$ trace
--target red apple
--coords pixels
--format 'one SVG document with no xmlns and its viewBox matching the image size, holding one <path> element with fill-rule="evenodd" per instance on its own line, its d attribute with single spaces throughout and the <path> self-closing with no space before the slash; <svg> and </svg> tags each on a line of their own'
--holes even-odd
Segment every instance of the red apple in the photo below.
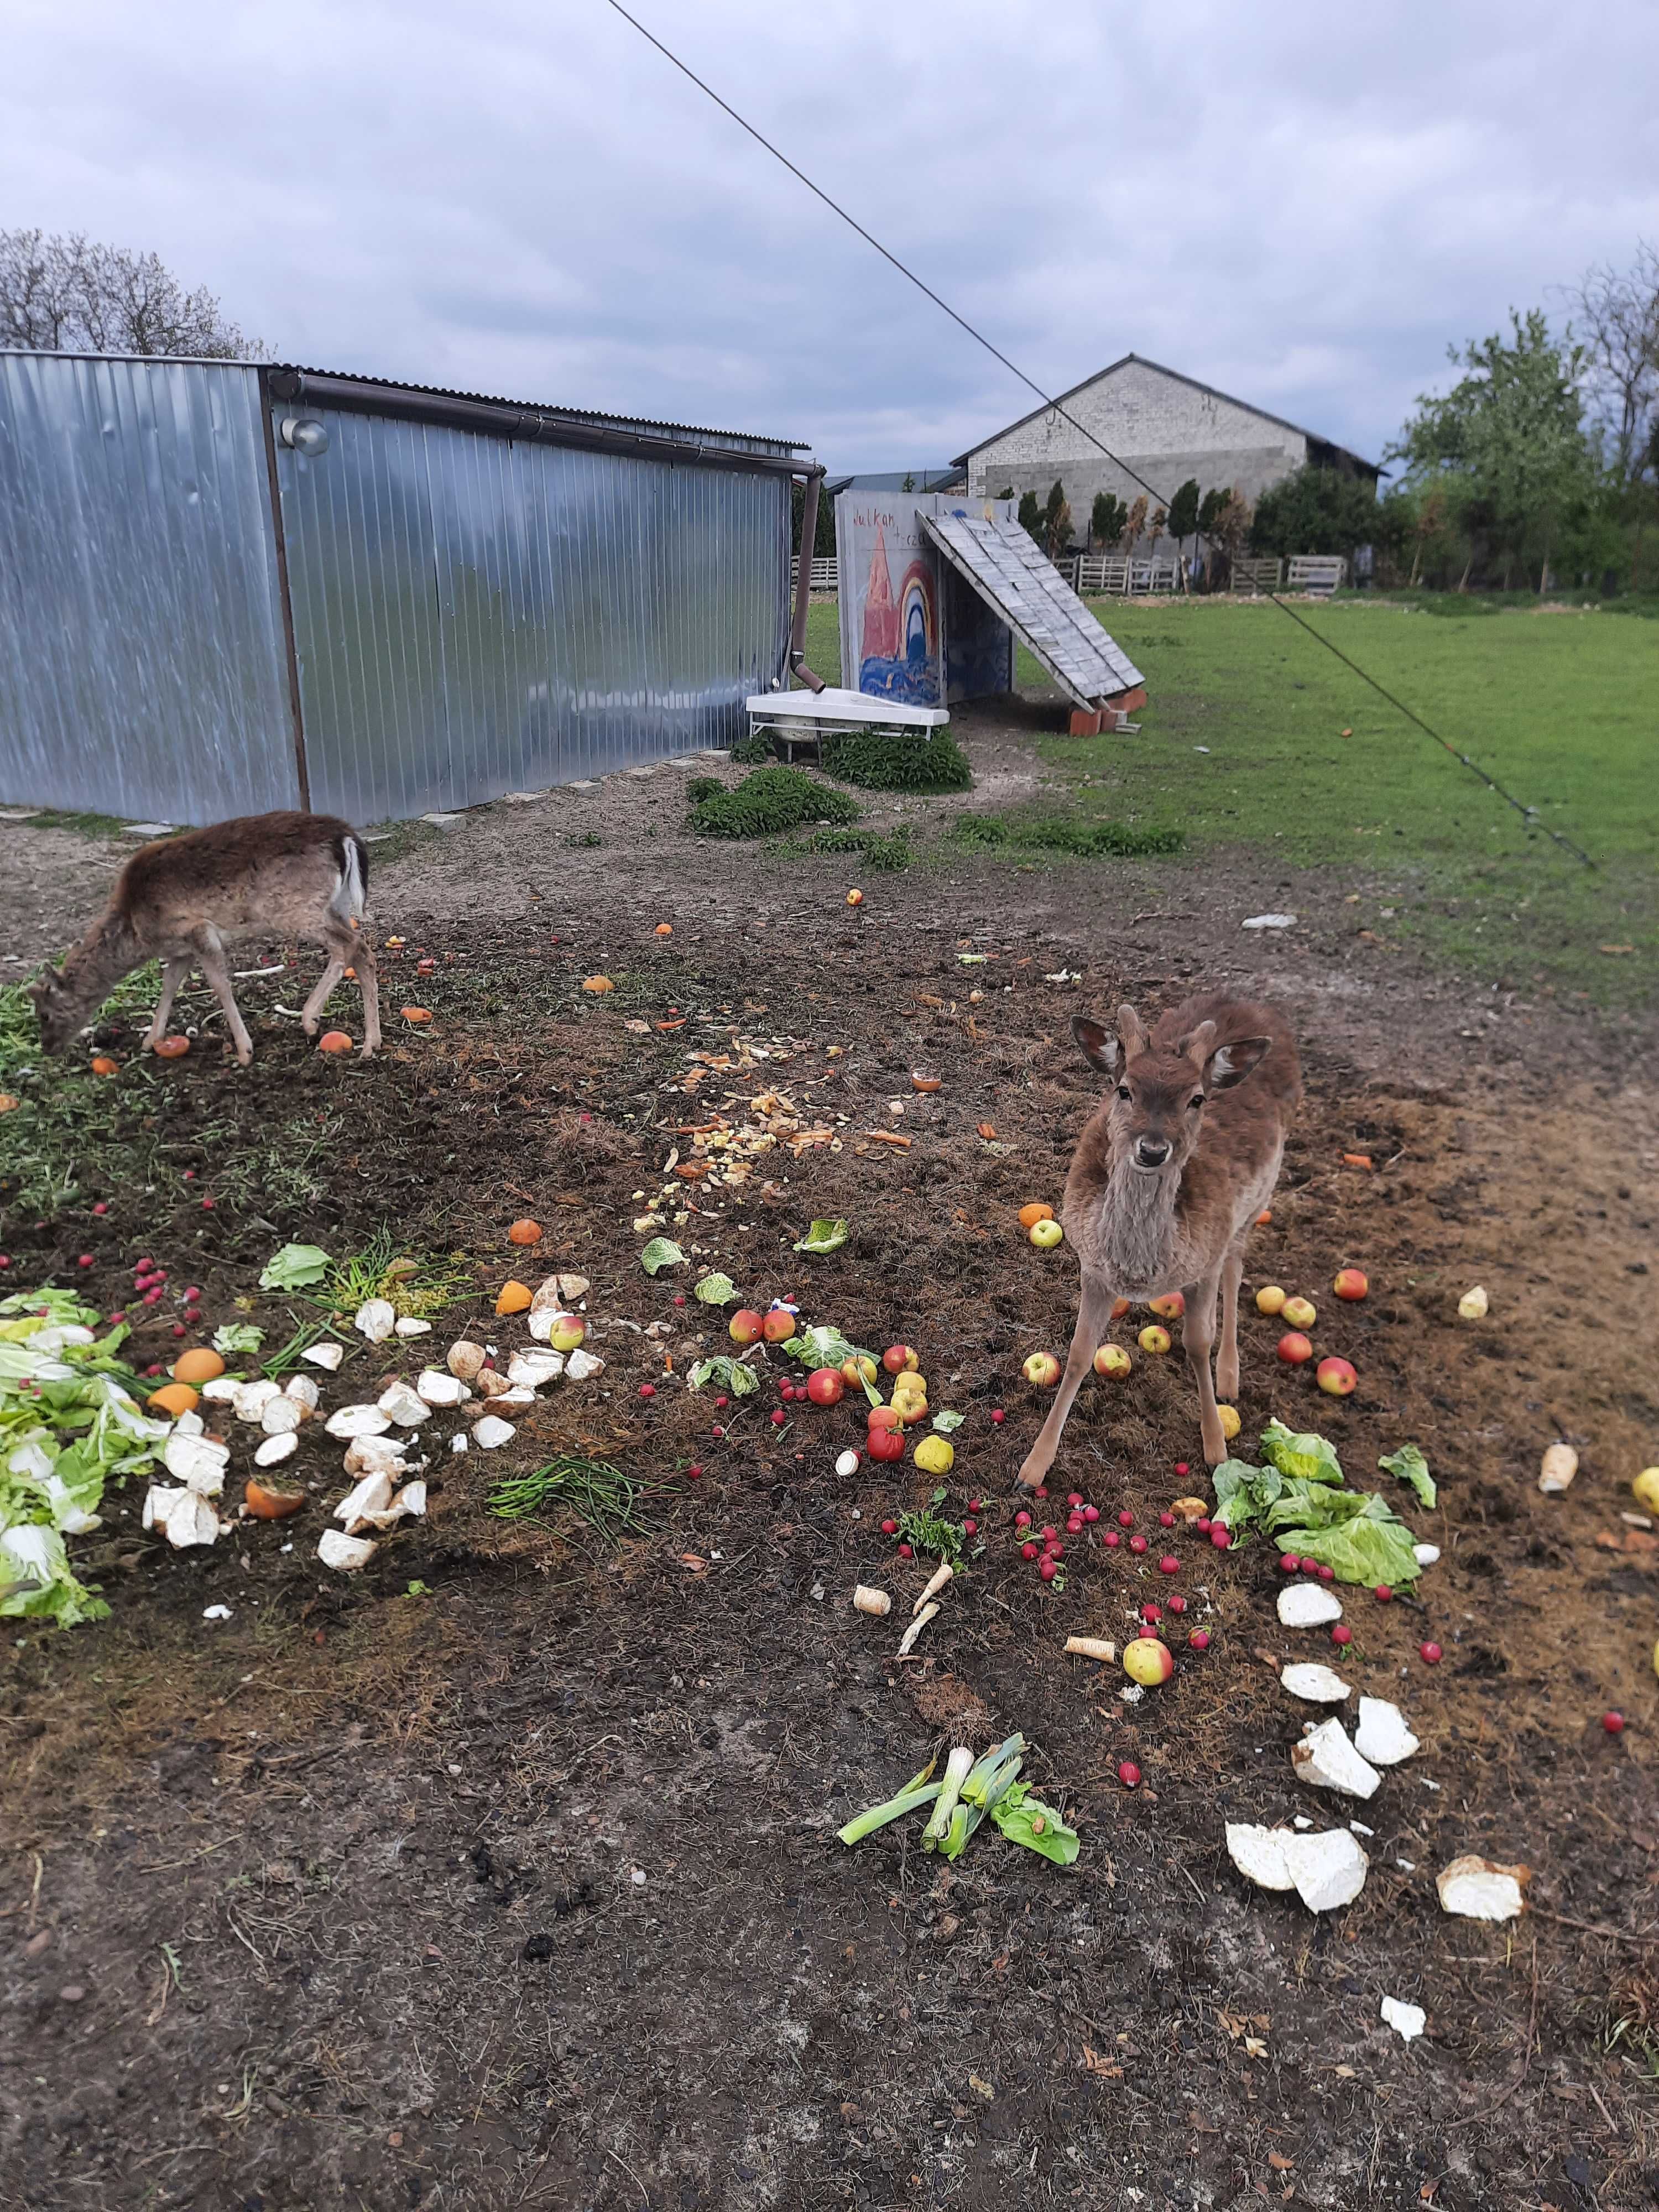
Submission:
<svg viewBox="0 0 1659 2212">
<path fill-rule="evenodd" d="M 1142 1350 L 1151 1355 L 1166 1354 L 1171 1349 L 1171 1340 L 1167 1331 L 1157 1324 L 1149 1324 L 1139 1332 L 1138 1340 Z"/>
<path fill-rule="evenodd" d="M 866 1355 L 860 1357 L 850 1357 L 842 1363 L 839 1371 L 849 1387 L 861 1389 L 866 1382 L 873 1384 L 880 1370 L 873 1359 Z"/>
<path fill-rule="evenodd" d="M 1055 1356 L 1047 1352 L 1037 1352 L 1029 1356 L 1022 1364 L 1022 1373 L 1028 1382 L 1040 1388 L 1052 1388 L 1058 1382 L 1061 1371 L 1060 1364 Z"/>
<path fill-rule="evenodd" d="M 1170 1680 L 1174 1671 L 1172 1655 L 1161 1640 L 1154 1637 L 1139 1637 L 1130 1641 L 1122 1652 L 1122 1666 L 1131 1679 L 1145 1686 L 1157 1686 Z"/>
<path fill-rule="evenodd" d="M 1117 1378 L 1131 1372 L 1132 1360 L 1126 1349 L 1110 1343 L 1102 1345 L 1094 1355 L 1093 1363 L 1094 1372 L 1102 1376 Z"/>
<path fill-rule="evenodd" d="M 896 1344 L 890 1346 L 882 1356 L 882 1366 L 890 1375 L 896 1375 L 902 1371 L 915 1371 L 919 1366 L 919 1356 L 913 1348 L 902 1344 Z"/>
<path fill-rule="evenodd" d="M 805 1385 L 807 1396 L 815 1403 L 823 1406 L 832 1406 L 839 1402 L 845 1395 L 846 1382 L 839 1369 L 826 1366 L 812 1371 Z"/>
<path fill-rule="evenodd" d="M 728 1332 L 733 1340 L 742 1345 L 752 1344 L 761 1338 L 764 1326 L 764 1316 L 753 1310 L 741 1309 L 732 1316 L 728 1325 Z"/>
<path fill-rule="evenodd" d="M 1300 1332 L 1290 1331 L 1281 1338 L 1277 1347 L 1278 1357 L 1282 1363 L 1293 1365 L 1304 1364 L 1313 1358 L 1314 1349 L 1310 1339 Z"/>
<path fill-rule="evenodd" d="M 905 1447 L 902 1432 L 899 1429 L 881 1427 L 871 1430 L 867 1438 L 867 1450 L 872 1460 L 879 1462 L 896 1462 L 902 1457 Z"/>
<path fill-rule="evenodd" d="M 1333 1284 L 1334 1293 L 1339 1297 L 1352 1303 L 1367 1297 L 1369 1288 L 1368 1278 L 1358 1268 L 1346 1267 L 1337 1273 Z"/>
<path fill-rule="evenodd" d="M 766 1314 L 762 1325 L 762 1332 L 766 1341 L 772 1343 L 785 1342 L 794 1335 L 797 1323 L 795 1316 L 785 1308 L 774 1308 Z"/>
<path fill-rule="evenodd" d="M 1309 1300 L 1298 1296 L 1286 1298 L 1281 1310 L 1283 1318 L 1293 1329 L 1305 1331 L 1313 1328 L 1317 1318 L 1316 1309 Z"/>
<path fill-rule="evenodd" d="M 1286 1293 L 1278 1285 L 1263 1285 L 1255 1294 L 1255 1302 L 1258 1311 L 1265 1316 L 1273 1316 L 1281 1312 L 1286 1301 Z"/>
<path fill-rule="evenodd" d="M 1328 1357 L 1320 1361 L 1316 1370 L 1316 1381 L 1322 1390 L 1333 1396 L 1345 1396 L 1351 1394 L 1357 1385 L 1357 1372 L 1350 1362 L 1339 1357 Z"/>
<path fill-rule="evenodd" d="M 1111 1310 L 1110 1318 L 1115 1321 L 1123 1318 L 1131 1310 L 1131 1301 L 1126 1297 L 1118 1297 L 1114 1302 Z"/>
<path fill-rule="evenodd" d="M 1155 1297 L 1148 1302 L 1149 1310 L 1161 1321 L 1168 1322 L 1180 1319 L 1185 1312 L 1184 1295 L 1178 1291 Z"/>
<path fill-rule="evenodd" d="M 895 1406 L 877 1405 L 868 1407 L 866 1417 L 868 1431 L 872 1434 L 879 1431 L 900 1431 L 904 1424 L 902 1411 Z"/>
</svg>

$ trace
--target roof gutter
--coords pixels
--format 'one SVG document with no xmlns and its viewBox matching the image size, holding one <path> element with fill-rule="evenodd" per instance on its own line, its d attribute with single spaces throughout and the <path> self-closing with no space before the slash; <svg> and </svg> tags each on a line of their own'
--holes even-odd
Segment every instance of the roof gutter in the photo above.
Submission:
<svg viewBox="0 0 1659 2212">
<path fill-rule="evenodd" d="M 586 451 L 738 472 L 811 477 L 816 465 L 783 454 L 760 453 L 586 422 L 573 417 L 483 400 L 439 395 L 349 378 L 288 368 L 264 371 L 269 394 L 279 402 L 365 413 L 524 442 L 544 443 Z"/>
</svg>

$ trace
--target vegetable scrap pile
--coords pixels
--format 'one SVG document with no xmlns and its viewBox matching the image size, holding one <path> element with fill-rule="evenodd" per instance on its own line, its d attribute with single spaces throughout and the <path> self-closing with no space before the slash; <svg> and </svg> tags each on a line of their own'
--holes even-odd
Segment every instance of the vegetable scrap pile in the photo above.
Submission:
<svg viewBox="0 0 1659 2212">
<path fill-rule="evenodd" d="M 104 1617 L 109 1608 L 71 1572 L 64 1539 L 95 1531 L 106 1481 L 149 1469 L 160 1460 L 172 1425 L 145 1415 L 132 1394 L 138 1380 L 116 1357 L 128 1331 L 119 1325 L 99 1340 L 93 1333 L 100 1316 L 66 1291 L 46 1289 L 0 1301 L 0 1618 L 46 1618 L 60 1627 Z"/>
<path fill-rule="evenodd" d="M 1422 1572 L 1412 1532 L 1381 1493 L 1348 1490 L 1335 1449 L 1316 1433 L 1294 1433 L 1278 1420 L 1269 1420 L 1260 1441 L 1265 1468 L 1231 1458 L 1213 1472 L 1217 1519 L 1236 1536 L 1258 1527 L 1285 1551 L 1329 1568 L 1337 1580 L 1396 1588 L 1409 1584 Z M 1410 1443 L 1378 1462 L 1383 1470 L 1406 1482 L 1425 1507 L 1436 1504 L 1436 1486 L 1420 1449 Z"/>
<path fill-rule="evenodd" d="M 1017 1733 L 975 1761 L 971 1747 L 952 1748 L 942 1781 L 933 1781 L 934 1760 L 890 1800 L 866 1810 L 838 1831 L 839 1840 L 849 1845 L 927 1805 L 933 1808 L 922 1831 L 922 1847 L 952 1861 L 959 1857 L 987 1816 L 1006 1838 L 1062 1866 L 1071 1866 L 1079 1856 L 1079 1838 L 1057 1810 L 1038 1800 L 1018 1778 L 1026 1746 L 1023 1735 Z"/>
</svg>

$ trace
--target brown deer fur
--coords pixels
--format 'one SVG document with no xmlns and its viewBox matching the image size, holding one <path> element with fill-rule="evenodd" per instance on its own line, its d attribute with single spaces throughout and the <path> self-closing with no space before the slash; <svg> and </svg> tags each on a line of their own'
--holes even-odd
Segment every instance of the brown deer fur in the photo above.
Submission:
<svg viewBox="0 0 1659 2212">
<path fill-rule="evenodd" d="M 357 970 L 365 1016 L 364 1057 L 373 1054 L 380 1042 L 376 968 L 371 939 L 365 928 L 368 856 L 358 834 L 343 819 L 298 812 L 280 811 L 231 820 L 143 846 L 120 871 L 104 913 L 56 971 L 49 968 L 32 990 L 47 1053 L 62 1053 L 125 975 L 153 957 L 164 963 L 162 993 L 143 1044 L 153 1048 L 163 1036 L 176 991 L 192 964 L 198 965 L 223 1010 L 240 1064 L 251 1061 L 252 1045 L 234 997 L 224 950 L 234 944 L 260 937 L 307 939 L 322 945 L 328 961 L 301 1014 L 305 1032 L 315 1034 L 322 1007 L 349 963 Z"/>
<path fill-rule="evenodd" d="M 1073 1034 L 1089 1062 L 1113 1079 L 1113 1087 L 1082 1133 L 1069 1173 L 1060 1218 L 1083 1273 L 1079 1314 L 1066 1369 L 1048 1419 L 1019 1473 L 1034 1487 L 1051 1469 L 1075 1395 L 1106 1332 L 1114 1301 L 1184 1292 L 1183 1346 L 1198 1389 L 1205 1458 L 1213 1467 L 1227 1456 L 1216 1399 L 1231 1401 L 1238 1389 L 1237 1297 L 1248 1232 L 1277 1183 L 1286 1133 L 1302 1096 L 1298 1057 L 1289 1024 L 1276 1009 L 1213 994 L 1192 998 L 1161 1017 L 1149 1037 L 1132 1008 L 1118 1008 L 1115 1035 L 1083 1017 L 1073 1021 Z M 1213 1383 L 1209 1366 L 1220 1291 L 1221 1341 Z"/>
</svg>

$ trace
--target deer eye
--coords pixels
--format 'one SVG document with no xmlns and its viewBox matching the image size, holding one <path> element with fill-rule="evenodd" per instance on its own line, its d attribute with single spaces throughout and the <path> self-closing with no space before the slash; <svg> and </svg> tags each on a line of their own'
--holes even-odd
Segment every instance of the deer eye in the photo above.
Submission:
<svg viewBox="0 0 1659 2212">
<path fill-rule="evenodd" d="M 1204 1094 L 1197 1094 L 1189 1102 L 1189 1105 L 1192 1109 L 1197 1109 L 1202 1108 L 1206 1102 Z"/>
<path fill-rule="evenodd" d="M 1116 1086 L 1118 1097 L 1127 1102 L 1131 1099 L 1132 1094 L 1130 1087 L 1124 1084 L 1120 1084 Z"/>
</svg>

